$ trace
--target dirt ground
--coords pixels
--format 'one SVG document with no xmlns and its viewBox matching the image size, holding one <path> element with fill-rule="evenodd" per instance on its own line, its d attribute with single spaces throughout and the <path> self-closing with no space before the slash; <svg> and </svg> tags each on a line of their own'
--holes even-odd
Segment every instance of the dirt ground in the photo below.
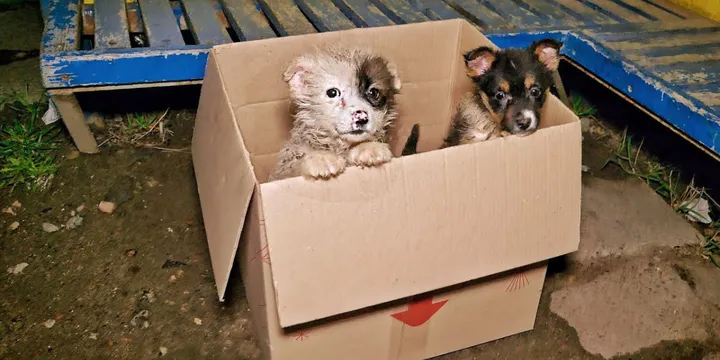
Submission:
<svg viewBox="0 0 720 360">
<path fill-rule="evenodd" d="M 98 155 L 77 155 L 69 143 L 61 152 L 60 168 L 47 191 L 36 193 L 0 189 L 0 207 L 5 208 L 17 200 L 22 205 L 15 209 L 16 215 L 0 214 L 0 359 L 152 359 L 161 357 L 173 359 L 260 359 L 262 354 L 254 339 L 252 322 L 241 285 L 233 286 L 228 303 L 218 303 L 189 150 L 194 117 L 193 111 L 175 111 L 170 114 L 174 134 L 171 152 L 149 149 L 105 149 Z M 443 356 L 439 359 L 603 359 L 598 355 L 589 354 L 580 344 L 577 331 L 550 310 L 550 293 L 569 284 L 588 283 L 628 260 L 615 257 L 579 265 L 562 258 L 552 261 L 534 330 L 521 334 Z M 716 331 L 705 340 L 666 341 L 617 359 L 699 359 L 720 349 Z M 611 152 L 603 140 L 586 135 L 583 145 L 584 164 L 595 170 L 583 176 L 622 182 L 628 175 L 614 167 L 599 170 Z M 644 256 L 648 261 L 674 264 L 685 281 L 692 282 L 692 276 L 681 270 L 688 266 L 713 267 L 697 253 L 696 245 L 659 250 Z M 29 79 L 37 83 L 39 74 L 36 59 L 22 60 L 28 67 L 12 62 L 0 67 L 1 73 L 27 71 L 11 76 L 16 86 Z M 82 224 L 72 229 L 63 228 L 51 234 L 43 230 L 43 223 L 66 225 L 73 211 L 82 217 Z M 113 215 L 99 212 L 96 205 L 105 199 L 119 204 Z M 23 262 L 29 264 L 20 274 L 12 274 L 4 270 Z M 7 228 L 15 220 L 21 224 L 16 231 Z M 620 312 L 597 316 L 623 316 Z M 11 12 L 3 12 L 0 17 L 12 16 Z"/>
</svg>

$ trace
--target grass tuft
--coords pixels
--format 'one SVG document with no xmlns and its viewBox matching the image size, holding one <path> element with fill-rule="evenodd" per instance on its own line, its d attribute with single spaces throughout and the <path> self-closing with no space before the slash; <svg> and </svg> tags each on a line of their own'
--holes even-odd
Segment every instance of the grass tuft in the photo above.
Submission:
<svg viewBox="0 0 720 360">
<path fill-rule="evenodd" d="M 584 117 L 593 116 L 597 114 L 597 109 L 591 105 L 586 102 L 583 98 L 579 96 L 573 95 L 570 99 L 571 104 L 573 112 L 579 117 Z"/>
<path fill-rule="evenodd" d="M 0 187 L 9 187 L 13 189 L 18 186 L 23 186 L 32 191 L 46 188 L 59 167 L 55 162 L 54 150 L 60 148 L 60 142 L 57 137 L 59 130 L 56 125 L 44 125 L 40 119 L 41 111 L 45 106 L 46 102 L 31 99 L 26 88 L 25 92 L 15 91 L 8 95 L 0 98 L 0 114 L 4 114 L 0 120 Z"/>
</svg>

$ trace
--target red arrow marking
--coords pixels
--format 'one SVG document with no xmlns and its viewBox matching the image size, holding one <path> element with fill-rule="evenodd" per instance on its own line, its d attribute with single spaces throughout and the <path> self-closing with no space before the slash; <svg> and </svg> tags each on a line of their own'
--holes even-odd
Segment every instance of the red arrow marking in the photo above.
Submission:
<svg viewBox="0 0 720 360">
<path fill-rule="evenodd" d="M 426 322 L 438 311 L 443 307 L 448 300 L 444 300 L 436 303 L 432 303 L 432 297 L 415 302 L 410 303 L 407 310 L 399 313 L 391 314 L 391 316 L 407 325 L 414 327 L 422 325 Z"/>
</svg>

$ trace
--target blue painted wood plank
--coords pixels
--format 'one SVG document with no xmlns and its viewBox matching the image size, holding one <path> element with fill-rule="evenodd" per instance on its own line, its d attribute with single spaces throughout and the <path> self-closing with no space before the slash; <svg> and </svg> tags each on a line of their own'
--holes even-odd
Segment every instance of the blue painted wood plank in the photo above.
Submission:
<svg viewBox="0 0 720 360">
<path fill-rule="evenodd" d="M 391 20 L 376 7 L 367 0 L 333 0 L 333 2 L 341 11 L 349 19 L 358 27 L 366 27 L 387 26 L 395 23 Z"/>
<path fill-rule="evenodd" d="M 620 23 L 628 22 L 635 23 L 645 21 L 647 20 L 643 18 L 631 13 L 628 17 L 615 13 L 619 11 L 610 11 L 608 1 L 598 0 L 577 0 L 590 8 Z"/>
<path fill-rule="evenodd" d="M 276 34 L 271 27 L 269 22 L 259 7 L 253 1 L 243 0 L 221 0 L 221 3 L 228 17 L 228 20 L 235 31 L 242 40 L 255 40 L 276 37 Z"/>
<path fill-rule="evenodd" d="M 530 0 L 521 2 L 520 5 L 539 16 L 545 15 L 544 16 L 551 20 L 550 23 L 555 26 L 566 27 L 582 25 L 587 23 L 578 13 L 556 2 L 549 0 Z"/>
<path fill-rule="evenodd" d="M 79 48 L 80 30 L 79 26 L 80 20 L 79 4 L 75 1 L 69 0 L 47 0 L 47 20 L 45 23 L 45 29 L 42 40 L 43 52 L 50 53 L 75 50 Z"/>
<path fill-rule="evenodd" d="M 138 48 L 64 52 L 60 54 L 41 54 L 41 62 L 43 84 L 47 89 L 86 86 L 121 85 L 160 82 L 199 80 L 203 78 L 208 53 L 211 46 L 207 45 L 185 46 L 179 49 L 161 48 Z"/>
<path fill-rule="evenodd" d="M 679 85 L 679 89 L 690 94 L 695 93 L 711 93 L 716 94 L 720 93 L 720 73 L 713 74 L 709 74 L 715 81 L 708 81 L 700 83 L 687 84 Z"/>
<path fill-rule="evenodd" d="M 322 32 L 331 31 L 335 31 L 351 29 L 355 28 L 355 25 L 329 0 L 296 0 L 296 4 L 317 29 Z"/>
<path fill-rule="evenodd" d="M 258 3 L 267 17 L 281 36 L 308 34 L 318 32 L 309 21 L 302 13 L 292 0 L 258 0 Z"/>
<path fill-rule="evenodd" d="M 409 0 L 411 6 L 417 11 L 421 13 L 431 20 L 463 19 L 467 20 L 458 12 L 443 1 L 427 0 Z"/>
<path fill-rule="evenodd" d="M 646 21 L 658 21 L 658 18 L 637 6 L 632 5 L 623 0 L 590 0 L 601 6 L 602 6 L 608 10 L 625 19 L 631 21 L 641 22 Z"/>
<path fill-rule="evenodd" d="M 446 2 L 465 17 L 482 28 L 485 31 L 491 30 L 514 29 L 514 25 L 506 21 L 505 19 L 495 12 L 482 5 L 476 0 L 447 0 Z"/>
<path fill-rule="evenodd" d="M 703 17 L 694 12 L 679 5 L 672 3 L 672 1 L 662 0 L 640 0 L 651 6 L 658 8 L 684 19 L 693 19 L 701 18 Z"/>
<path fill-rule="evenodd" d="M 618 21 L 604 14 L 582 0 L 556 0 L 559 4 L 566 8 L 571 10 L 580 16 L 585 20 L 593 24 L 611 24 L 620 23 L 624 21 Z"/>
<path fill-rule="evenodd" d="M 371 2 L 389 18 L 398 24 L 413 23 L 423 22 L 430 20 L 424 15 L 416 11 L 410 5 L 407 1 L 397 0 L 371 0 Z"/>
<path fill-rule="evenodd" d="M 720 27 L 720 24 L 704 19 L 686 20 L 671 22 L 651 22 L 632 24 L 623 24 L 605 25 L 598 28 L 580 30 L 578 31 L 594 39 L 606 42 L 629 41 L 644 41 L 656 38 L 670 37 L 689 34 L 708 34 L 717 32 Z"/>
<path fill-rule="evenodd" d="M 232 42 L 228 32 L 218 19 L 218 14 L 215 6 L 216 2 L 209 0 L 182 0 L 181 3 L 184 11 L 187 16 L 188 27 L 190 29 L 197 44 L 208 45 L 217 45 Z"/>
<path fill-rule="evenodd" d="M 708 61 L 720 61 L 720 44 L 702 46 L 694 45 L 684 45 L 671 47 L 644 49 L 640 49 L 632 51 L 624 51 L 623 54 L 626 58 L 635 62 L 643 66 L 649 66 L 665 64 L 674 64 L 678 65 L 682 63 Z"/>
<path fill-rule="evenodd" d="M 519 29 L 535 29 L 549 24 L 548 20 L 539 17 L 534 14 L 533 13 L 509 0 L 481 0 L 482 4 L 508 21 L 512 23 Z"/>
<path fill-rule="evenodd" d="M 185 45 L 180 29 L 172 10 L 170 3 L 166 0 L 139 0 L 139 5 L 143 16 L 145 31 L 150 47 L 177 47 Z"/>
<path fill-rule="evenodd" d="M 99 1 L 94 4 L 95 16 L 95 49 L 122 48 L 131 48 L 125 0 L 106 0 L 104 1 Z"/>
</svg>

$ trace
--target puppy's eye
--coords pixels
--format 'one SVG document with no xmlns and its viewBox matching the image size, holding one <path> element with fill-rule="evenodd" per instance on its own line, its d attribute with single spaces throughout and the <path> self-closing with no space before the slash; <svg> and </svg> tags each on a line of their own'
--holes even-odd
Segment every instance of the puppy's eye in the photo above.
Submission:
<svg viewBox="0 0 720 360">
<path fill-rule="evenodd" d="M 375 88 L 371 88 L 368 93 L 369 93 L 369 96 L 373 99 L 378 99 L 380 94 L 378 90 Z"/>
<path fill-rule="evenodd" d="M 328 90 L 327 89 L 326 95 L 330 98 L 334 98 L 340 95 L 340 91 L 336 88 L 332 88 Z"/>
<path fill-rule="evenodd" d="M 504 99 L 506 95 L 504 92 L 500 91 L 498 91 L 494 96 L 496 100 L 500 101 Z"/>
<path fill-rule="evenodd" d="M 540 89 L 534 87 L 530 89 L 530 95 L 535 98 L 539 97 L 541 94 L 541 93 Z"/>
</svg>

